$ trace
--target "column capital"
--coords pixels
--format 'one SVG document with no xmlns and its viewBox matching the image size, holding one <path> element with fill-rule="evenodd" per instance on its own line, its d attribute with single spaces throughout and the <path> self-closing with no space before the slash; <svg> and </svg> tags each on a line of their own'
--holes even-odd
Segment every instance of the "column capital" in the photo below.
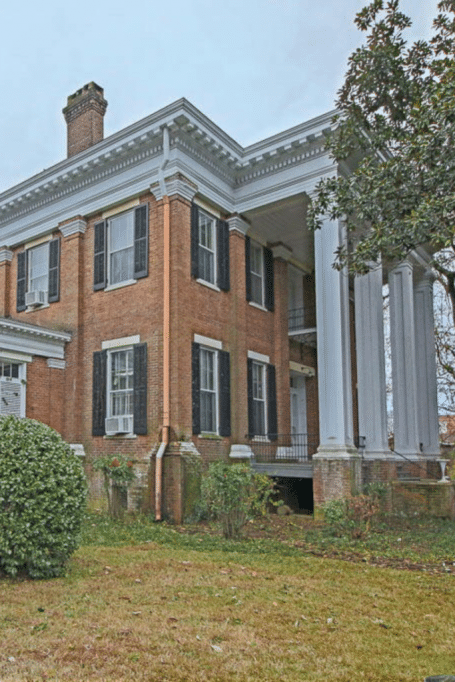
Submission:
<svg viewBox="0 0 455 682">
<path fill-rule="evenodd" d="M 0 263 L 9 262 L 11 262 L 13 257 L 13 252 L 5 246 L 4 247 L 0 247 Z"/>
<path fill-rule="evenodd" d="M 231 232 L 235 231 L 239 233 L 244 237 L 250 228 L 250 224 L 238 214 L 234 214 L 226 219 L 229 226 L 229 231 Z"/>
<path fill-rule="evenodd" d="M 87 221 L 79 217 L 58 227 L 60 231 L 65 238 L 77 233 L 84 234 L 86 230 L 87 226 Z"/>
<path fill-rule="evenodd" d="M 164 183 L 166 196 L 171 196 L 177 194 L 190 201 L 192 201 L 197 192 L 198 188 L 197 185 L 192 182 L 185 177 L 180 175 L 176 175 L 165 179 Z M 150 191 L 155 197 L 157 201 L 161 200 L 164 195 L 160 183 L 156 183 L 150 186 Z"/>
</svg>

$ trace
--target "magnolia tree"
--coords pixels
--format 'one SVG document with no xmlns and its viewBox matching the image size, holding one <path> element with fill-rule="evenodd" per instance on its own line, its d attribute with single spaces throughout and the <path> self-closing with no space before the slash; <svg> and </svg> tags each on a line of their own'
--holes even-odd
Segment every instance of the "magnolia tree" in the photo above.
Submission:
<svg viewBox="0 0 455 682">
<path fill-rule="evenodd" d="M 345 220 L 349 236 L 348 247 L 342 246 L 337 253 L 335 267 L 347 267 L 351 273 L 365 273 L 373 261 L 395 262 L 403 260 L 416 247 L 425 245 L 434 256 L 432 262 L 440 284 L 437 326 L 437 353 L 440 377 L 440 394 L 453 408 L 455 391 L 455 361 L 453 325 L 455 302 L 455 0 L 441 0 L 430 40 L 407 44 L 404 34 L 412 21 L 400 11 L 399 0 L 374 0 L 358 13 L 355 22 L 360 30 L 366 33 L 366 42 L 351 55 L 344 84 L 338 93 L 335 131 L 328 140 L 329 152 L 338 163 L 348 162 L 352 172 L 321 181 L 309 213 L 309 224 L 314 230 L 321 226 L 323 215 Z"/>
</svg>

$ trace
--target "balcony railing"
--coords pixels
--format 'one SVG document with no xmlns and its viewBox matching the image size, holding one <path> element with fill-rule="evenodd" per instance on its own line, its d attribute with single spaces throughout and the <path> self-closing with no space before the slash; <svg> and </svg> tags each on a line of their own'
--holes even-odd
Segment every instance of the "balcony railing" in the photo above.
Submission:
<svg viewBox="0 0 455 682">
<path fill-rule="evenodd" d="M 312 457 L 316 452 L 319 444 L 318 436 L 306 434 L 276 434 L 265 437 L 256 436 L 252 439 L 248 439 L 248 443 L 254 455 L 254 460 L 258 463 L 268 463 L 293 464 L 311 461 Z"/>
<path fill-rule="evenodd" d="M 307 345 L 315 347 L 316 345 L 316 310 L 315 306 L 307 306 L 300 308 L 292 309 L 288 311 L 288 332 L 290 337 Z"/>
</svg>

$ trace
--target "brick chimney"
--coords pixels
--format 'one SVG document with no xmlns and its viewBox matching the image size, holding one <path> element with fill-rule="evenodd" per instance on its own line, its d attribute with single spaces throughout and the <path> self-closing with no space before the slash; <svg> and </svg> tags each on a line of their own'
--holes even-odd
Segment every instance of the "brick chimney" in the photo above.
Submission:
<svg viewBox="0 0 455 682">
<path fill-rule="evenodd" d="M 67 124 L 67 156 L 70 157 L 103 140 L 104 136 L 104 115 L 108 104 L 104 97 L 104 92 L 102 88 L 92 81 L 73 94 L 68 97 L 67 106 L 62 110 Z"/>
</svg>

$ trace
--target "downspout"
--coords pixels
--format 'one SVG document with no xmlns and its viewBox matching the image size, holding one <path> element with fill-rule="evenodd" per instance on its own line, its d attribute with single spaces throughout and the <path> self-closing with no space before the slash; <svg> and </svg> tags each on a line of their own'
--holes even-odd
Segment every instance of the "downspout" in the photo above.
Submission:
<svg viewBox="0 0 455 682">
<path fill-rule="evenodd" d="M 170 440 L 170 213 L 169 198 L 166 192 L 166 187 L 164 177 L 164 171 L 169 160 L 169 128 L 163 127 L 163 158 L 159 170 L 159 182 L 163 203 L 163 419 L 161 441 L 156 457 L 155 478 L 155 521 L 162 521 L 162 490 L 163 468 L 163 457 Z"/>
</svg>

